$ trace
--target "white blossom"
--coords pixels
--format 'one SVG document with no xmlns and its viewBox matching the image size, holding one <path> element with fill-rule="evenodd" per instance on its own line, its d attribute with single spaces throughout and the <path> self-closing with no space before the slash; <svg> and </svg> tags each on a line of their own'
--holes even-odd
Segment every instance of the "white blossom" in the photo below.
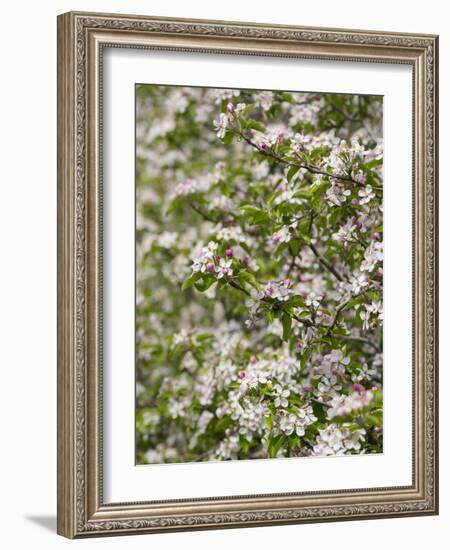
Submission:
<svg viewBox="0 0 450 550">
<path fill-rule="evenodd" d="M 287 398 L 290 394 L 290 391 L 287 389 L 283 389 L 280 385 L 276 385 L 274 388 L 275 394 L 276 396 L 274 402 L 275 407 L 279 408 L 280 407 L 287 407 L 289 402 Z"/>
<path fill-rule="evenodd" d="M 351 431 L 348 427 L 349 425 L 344 423 L 340 428 L 335 424 L 331 424 L 323 429 L 319 430 L 319 434 L 316 439 L 316 443 L 313 448 L 315 456 L 324 456 L 348 454 L 349 451 L 354 450 L 359 451 L 361 448 L 361 442 L 364 440 L 366 433 L 365 429 L 356 429 Z"/>
<path fill-rule="evenodd" d="M 260 107 L 265 111 L 269 110 L 273 104 L 274 96 L 273 92 L 269 91 L 264 91 L 257 93 L 255 96 L 255 104 Z"/>
<path fill-rule="evenodd" d="M 193 273 L 198 272 L 204 273 L 215 269 L 213 261 L 215 253 L 219 245 L 214 241 L 210 241 L 207 246 L 202 248 L 198 257 L 193 259 L 192 269 Z"/>
<path fill-rule="evenodd" d="M 367 185 L 364 189 L 359 190 L 358 195 L 360 197 L 359 202 L 360 206 L 368 203 L 375 197 L 375 193 L 373 192 L 372 187 L 371 185 Z"/>
<path fill-rule="evenodd" d="M 217 137 L 222 138 L 224 137 L 229 126 L 229 118 L 227 114 L 225 113 L 219 113 L 219 118 L 214 120 L 213 123 L 216 129 Z"/>
<path fill-rule="evenodd" d="M 217 278 L 220 279 L 223 277 L 228 277 L 232 275 L 233 271 L 231 267 L 232 263 L 232 261 L 221 258 L 219 262 L 219 264 L 216 268 Z"/>
<path fill-rule="evenodd" d="M 368 391 L 354 392 L 349 395 L 337 395 L 333 397 L 330 403 L 328 403 L 329 407 L 327 411 L 327 418 L 330 419 L 340 416 L 345 416 L 350 414 L 354 411 L 362 408 L 368 406 L 373 399 L 373 394 L 370 390 Z"/>
</svg>

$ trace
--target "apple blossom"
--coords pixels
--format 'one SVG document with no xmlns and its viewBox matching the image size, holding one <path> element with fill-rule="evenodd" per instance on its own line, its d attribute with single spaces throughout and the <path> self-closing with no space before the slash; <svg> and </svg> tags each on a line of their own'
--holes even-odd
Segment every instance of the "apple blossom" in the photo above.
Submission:
<svg viewBox="0 0 450 550">
<path fill-rule="evenodd" d="M 383 452 L 383 180 L 382 97 L 341 94 L 216 89 L 147 85 L 136 86 L 136 462 L 151 463 L 346 455 Z"/>
</svg>

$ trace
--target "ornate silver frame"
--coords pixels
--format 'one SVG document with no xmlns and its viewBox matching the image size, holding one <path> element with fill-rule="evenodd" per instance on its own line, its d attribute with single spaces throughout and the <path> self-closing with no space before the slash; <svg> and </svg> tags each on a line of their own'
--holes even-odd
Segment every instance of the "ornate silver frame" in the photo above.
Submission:
<svg viewBox="0 0 450 550">
<path fill-rule="evenodd" d="M 281 524 L 438 514 L 438 333 L 437 286 L 438 219 L 437 128 L 438 98 L 438 40 L 437 36 L 272 25 L 71 12 L 58 16 L 58 533 L 71 538 L 92 536 Z M 414 172 L 414 328 L 414 408 L 413 429 L 414 453 L 413 482 L 412 486 L 368 489 L 155 502 L 131 503 L 104 504 L 102 497 L 102 358 L 101 121 L 102 50 L 105 46 L 207 52 L 410 64 L 413 68 Z"/>
</svg>

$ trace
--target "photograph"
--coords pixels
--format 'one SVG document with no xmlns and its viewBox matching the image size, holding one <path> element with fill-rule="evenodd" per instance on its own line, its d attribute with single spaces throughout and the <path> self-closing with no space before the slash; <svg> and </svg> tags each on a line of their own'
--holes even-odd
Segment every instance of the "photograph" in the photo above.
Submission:
<svg viewBox="0 0 450 550">
<path fill-rule="evenodd" d="M 329 26 L 251 21 L 193 18 L 69 11 L 58 16 L 57 111 L 58 316 L 57 351 L 57 533 L 70 539 L 95 537 L 437 515 L 439 511 L 438 234 L 438 34 L 410 29 L 361 30 L 365 25 Z"/>
<path fill-rule="evenodd" d="M 364 8 L 359 0 L 277 3 L 248 2 L 56 0 L 41 2 L 21 0 L 2 4 L 2 110 L 3 160 L 2 261 L 2 392 L 1 514 L 5 549 L 67 550 L 74 539 L 83 550 L 124 547 L 128 550 L 274 550 L 304 548 L 335 550 L 358 545 L 367 550 L 384 550 L 398 540 L 408 550 L 440 549 L 450 530 L 450 480 L 444 465 L 450 461 L 450 417 L 441 389 L 450 386 L 450 353 L 444 337 L 450 326 L 450 245 L 450 219 L 442 211 L 450 196 L 450 164 L 439 153 L 450 149 L 450 103 L 444 100 L 450 78 L 440 65 L 450 57 L 450 33 L 445 2 L 403 4 L 382 0 Z"/>
<path fill-rule="evenodd" d="M 136 465 L 148 464 L 340 456 L 383 453 L 383 96 L 321 92 L 209 88 L 138 83 L 135 87 L 135 280 Z"/>
</svg>

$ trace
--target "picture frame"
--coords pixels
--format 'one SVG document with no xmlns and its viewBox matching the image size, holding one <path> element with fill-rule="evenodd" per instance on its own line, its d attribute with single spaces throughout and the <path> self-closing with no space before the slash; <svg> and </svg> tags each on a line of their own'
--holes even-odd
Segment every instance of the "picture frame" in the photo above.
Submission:
<svg viewBox="0 0 450 550">
<path fill-rule="evenodd" d="M 438 96 L 438 36 L 428 35 L 166 18 L 140 16 L 71 12 L 58 16 L 58 496 L 57 532 L 68 538 L 287 524 L 428 515 L 438 514 Z M 282 59 L 398 65 L 410 67 L 412 76 L 411 226 L 412 256 L 412 333 L 410 353 L 412 360 L 412 429 L 411 484 L 299 491 L 237 493 L 225 496 L 153 498 L 151 488 L 147 498 L 108 502 L 104 499 L 106 483 L 104 472 L 105 448 L 104 353 L 104 243 L 107 238 L 103 221 L 104 195 L 103 119 L 104 53 L 107 48 L 137 50 L 150 54 L 157 51 L 226 56 L 230 55 Z M 134 364 L 129 364 L 129 376 L 134 379 Z"/>
</svg>

